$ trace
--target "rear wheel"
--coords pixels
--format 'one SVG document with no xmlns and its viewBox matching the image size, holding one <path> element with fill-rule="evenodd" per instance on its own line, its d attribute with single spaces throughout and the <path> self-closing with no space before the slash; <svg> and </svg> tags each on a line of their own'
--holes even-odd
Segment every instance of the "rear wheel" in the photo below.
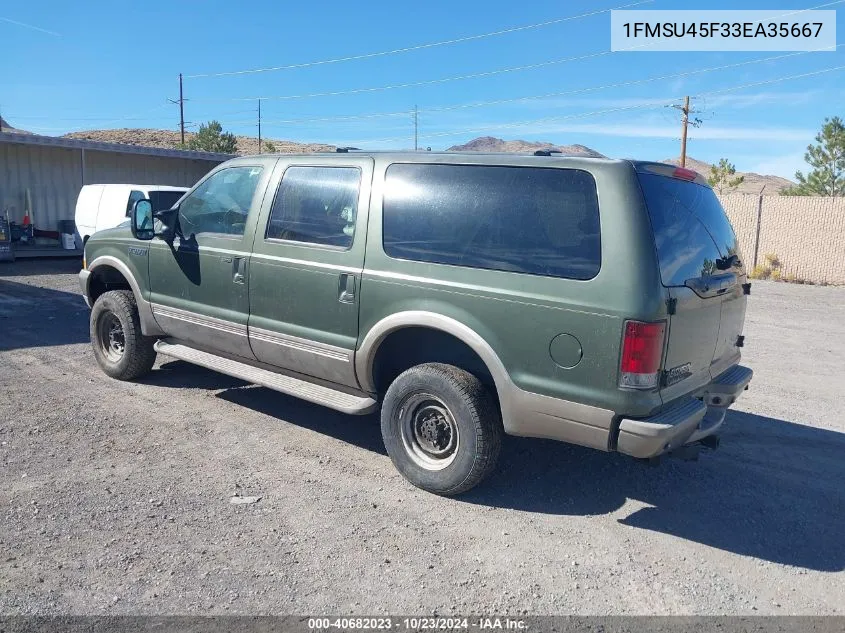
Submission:
<svg viewBox="0 0 845 633">
<path fill-rule="evenodd" d="M 500 450 L 503 433 L 501 418 L 491 395 L 477 377 L 454 366 L 437 363 L 430 363 L 416 366 L 399 375 L 387 390 L 381 410 L 381 428 L 386 449 L 396 468 L 415 486 L 439 495 L 454 495 L 467 491 L 479 483 L 494 469 Z"/>
<path fill-rule="evenodd" d="M 90 334 L 95 357 L 102 370 L 111 377 L 121 380 L 133 380 L 149 372 L 154 364 L 156 353 L 153 347 L 155 339 L 142 334 L 136 303 L 132 292 L 128 290 L 116 290 L 104 293 L 97 299 L 92 309 L 90 323 Z"/>
</svg>

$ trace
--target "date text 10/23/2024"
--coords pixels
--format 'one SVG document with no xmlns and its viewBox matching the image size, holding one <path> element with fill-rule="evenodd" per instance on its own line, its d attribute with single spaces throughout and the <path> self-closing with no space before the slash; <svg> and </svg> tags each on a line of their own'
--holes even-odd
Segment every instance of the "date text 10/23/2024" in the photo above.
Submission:
<svg viewBox="0 0 845 633">
<path fill-rule="evenodd" d="M 528 628 L 527 623 L 521 619 L 506 617 L 405 617 L 398 618 L 385 617 L 317 617 L 308 619 L 307 625 L 309 630 L 315 631 L 326 630 L 407 630 L 416 631 L 425 630 L 440 631 L 444 630 L 523 631 Z"/>
</svg>

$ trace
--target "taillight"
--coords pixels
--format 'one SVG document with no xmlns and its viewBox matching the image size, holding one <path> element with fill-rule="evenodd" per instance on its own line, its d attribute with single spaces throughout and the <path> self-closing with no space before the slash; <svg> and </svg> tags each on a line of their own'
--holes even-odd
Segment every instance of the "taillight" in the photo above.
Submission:
<svg viewBox="0 0 845 633">
<path fill-rule="evenodd" d="M 654 388 L 658 385 L 665 330 L 665 323 L 648 323 L 636 321 L 626 321 L 625 325 L 620 366 L 620 374 L 619 383 L 620 387 L 639 389 L 649 389 Z"/>
<path fill-rule="evenodd" d="M 695 181 L 698 175 L 696 171 L 680 167 L 676 167 L 673 172 L 673 177 L 688 181 Z"/>
</svg>

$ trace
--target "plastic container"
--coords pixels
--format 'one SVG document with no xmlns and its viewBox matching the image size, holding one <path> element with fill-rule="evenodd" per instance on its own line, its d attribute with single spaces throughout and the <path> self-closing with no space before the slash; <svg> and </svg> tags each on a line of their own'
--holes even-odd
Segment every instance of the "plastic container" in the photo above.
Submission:
<svg viewBox="0 0 845 633">
<path fill-rule="evenodd" d="M 74 235 L 67 233 L 61 233 L 61 240 L 62 248 L 66 250 L 76 250 Z"/>
</svg>

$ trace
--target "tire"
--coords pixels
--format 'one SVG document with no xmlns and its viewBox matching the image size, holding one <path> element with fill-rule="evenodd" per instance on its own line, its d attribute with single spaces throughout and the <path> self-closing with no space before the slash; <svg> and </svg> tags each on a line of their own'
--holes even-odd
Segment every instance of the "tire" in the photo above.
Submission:
<svg viewBox="0 0 845 633">
<path fill-rule="evenodd" d="M 156 354 L 154 347 L 155 338 L 147 337 L 142 334 L 138 312 L 134 296 L 130 290 L 115 290 L 103 293 L 95 302 L 90 316 L 90 332 L 94 355 L 101 369 L 110 377 L 125 381 L 136 379 L 148 373 L 155 362 Z"/>
<path fill-rule="evenodd" d="M 473 488 L 494 470 L 500 451 L 503 434 L 501 417 L 492 396 L 477 377 L 459 368 L 447 364 L 429 363 L 412 367 L 398 376 L 386 391 L 381 410 L 381 430 L 386 450 L 397 470 L 412 484 L 424 490 L 443 496 L 457 495 Z"/>
</svg>

